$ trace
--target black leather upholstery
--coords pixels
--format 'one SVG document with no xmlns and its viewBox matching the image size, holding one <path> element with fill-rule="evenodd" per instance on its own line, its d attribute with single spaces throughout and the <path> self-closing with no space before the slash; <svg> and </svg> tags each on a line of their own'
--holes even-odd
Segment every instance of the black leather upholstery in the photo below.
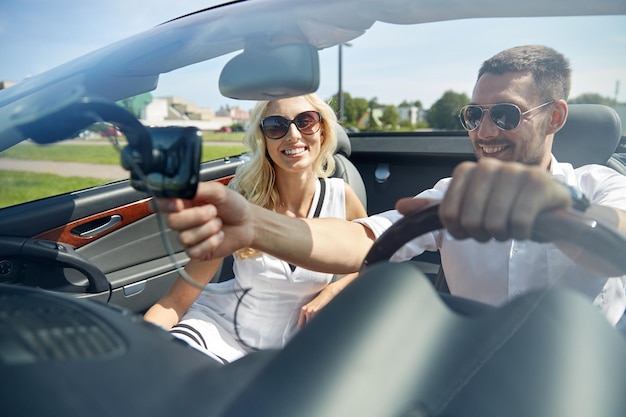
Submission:
<svg viewBox="0 0 626 417">
<path fill-rule="evenodd" d="M 566 122 L 562 129 L 555 134 L 553 146 L 553 153 L 558 161 L 571 163 L 575 168 L 587 164 L 596 164 L 607 165 L 618 145 L 622 134 L 621 121 L 616 111 L 612 108 L 604 105 L 594 104 L 571 104 L 569 108 L 569 114 Z"/>
<path fill-rule="evenodd" d="M 614 155 L 610 157 L 606 165 L 618 172 L 619 172 L 623 175 L 626 175 L 626 159 L 623 155 L 625 154 L 614 154 Z"/>
<path fill-rule="evenodd" d="M 349 138 L 343 127 L 337 124 L 336 128 L 338 140 L 338 146 L 334 157 L 336 165 L 335 173 L 331 176 L 344 179 L 345 182 L 349 184 L 361 201 L 364 207 L 367 209 L 367 199 L 365 186 L 362 178 L 359 172 L 349 159 L 351 152 L 351 146 Z"/>
</svg>

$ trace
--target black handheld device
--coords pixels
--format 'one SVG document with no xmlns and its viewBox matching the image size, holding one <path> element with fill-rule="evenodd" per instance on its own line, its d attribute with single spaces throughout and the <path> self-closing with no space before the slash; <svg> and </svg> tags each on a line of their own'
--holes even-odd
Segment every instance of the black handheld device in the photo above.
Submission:
<svg viewBox="0 0 626 417">
<path fill-rule="evenodd" d="M 109 122 L 121 130 L 128 142 L 128 146 L 122 150 L 121 161 L 123 167 L 131 172 L 131 186 L 140 191 L 145 191 L 156 197 L 194 198 L 199 178 L 202 139 L 200 130 L 195 127 L 145 127 L 131 112 L 109 100 L 98 97 L 83 97 L 81 88 L 60 91 L 51 99 L 37 101 L 34 97 L 12 115 L 16 125 L 22 136 L 41 144 L 53 143 L 70 137 L 91 124 L 98 122 Z"/>
<path fill-rule="evenodd" d="M 202 144 L 201 131 L 195 127 L 167 126 L 169 127 L 147 127 L 151 146 L 135 147 L 131 144 L 123 149 L 121 158 L 123 167 L 131 172 L 130 182 L 133 187 L 140 191 L 145 191 L 156 197 L 184 198 L 189 199 L 195 196 L 199 179 L 199 169 L 201 157 Z"/>
</svg>

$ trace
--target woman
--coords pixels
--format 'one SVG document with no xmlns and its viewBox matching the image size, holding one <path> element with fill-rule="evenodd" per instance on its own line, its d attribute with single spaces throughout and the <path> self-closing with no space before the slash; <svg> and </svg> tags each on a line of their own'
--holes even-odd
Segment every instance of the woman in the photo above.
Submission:
<svg viewBox="0 0 626 417">
<path fill-rule="evenodd" d="M 331 283 L 333 275 L 305 270 L 253 249 L 245 249 L 235 253 L 233 271 L 236 278 L 225 282 L 208 284 L 221 263 L 221 259 L 204 262 L 192 260 L 184 269 L 189 276 L 206 288 L 202 290 L 191 285 L 179 277 L 165 296 L 146 313 L 144 318 L 171 331 L 175 335 L 222 363 L 232 362 L 254 349 L 280 348 L 323 306 L 356 277 L 356 273 Z M 352 189 L 341 179 L 328 177 L 335 170 L 333 155 L 337 145 L 337 119 L 331 107 L 314 94 L 258 103 L 251 114 L 251 127 L 244 136 L 244 143 L 250 150 L 251 160 L 239 168 L 230 185 L 253 203 L 289 216 L 300 217 L 338 217 L 350 220 L 367 216 L 366 211 Z"/>
</svg>

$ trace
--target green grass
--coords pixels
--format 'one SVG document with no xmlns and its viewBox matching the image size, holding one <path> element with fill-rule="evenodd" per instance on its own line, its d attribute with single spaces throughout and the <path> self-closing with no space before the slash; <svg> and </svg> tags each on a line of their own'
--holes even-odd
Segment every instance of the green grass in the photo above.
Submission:
<svg viewBox="0 0 626 417">
<path fill-rule="evenodd" d="M 206 131 L 202 133 L 203 141 L 208 142 L 214 141 L 242 143 L 242 141 L 244 134 L 243 132 L 233 132 L 229 133 L 225 132 L 210 132 Z"/>
<path fill-rule="evenodd" d="M 46 145 L 40 146 L 28 144 L 20 144 L 1 152 L 0 157 L 18 159 L 23 159 L 64 162 L 80 162 L 102 164 L 119 164 L 120 159 L 118 151 L 110 145 Z"/>
<path fill-rule="evenodd" d="M 0 171 L 0 208 L 55 195 L 103 184 L 110 181 L 87 177 L 63 177 L 52 174 L 34 173 L 18 171 Z M 121 164 L 118 152 L 112 145 L 104 144 L 61 144 L 40 146 L 29 144 L 20 144 L 0 153 L 0 158 L 7 158 L 67 162 L 78 162 L 117 165 Z M 203 145 L 202 161 L 209 161 L 241 154 L 246 148 L 240 144 L 241 138 L 237 141 L 233 140 L 233 145 Z M 237 135 L 232 133 L 222 133 L 221 135 Z"/>
<path fill-rule="evenodd" d="M 107 180 L 87 177 L 64 177 L 51 174 L 35 173 L 16 171 L 0 171 L 0 207 L 6 207 L 46 197 L 83 189 L 102 184 L 107 182 Z"/>
<path fill-rule="evenodd" d="M 63 144 L 38 146 L 30 144 L 19 144 L 0 153 L 0 158 L 6 158 L 40 160 L 63 162 L 79 162 L 115 165 L 120 163 L 120 157 L 118 151 L 111 145 L 89 144 Z M 235 155 L 242 153 L 246 148 L 242 145 L 234 144 L 232 145 L 204 145 L 202 153 L 202 161 L 208 161 Z"/>
<path fill-rule="evenodd" d="M 202 161 L 209 161 L 221 158 L 228 156 L 233 156 L 241 154 L 247 148 L 242 145 L 222 146 L 213 145 L 209 146 L 203 146 L 202 157 Z"/>
</svg>

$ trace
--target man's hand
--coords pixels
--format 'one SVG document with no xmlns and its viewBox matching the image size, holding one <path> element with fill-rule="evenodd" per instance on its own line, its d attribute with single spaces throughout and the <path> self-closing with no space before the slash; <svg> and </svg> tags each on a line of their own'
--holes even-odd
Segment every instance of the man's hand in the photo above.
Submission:
<svg viewBox="0 0 626 417">
<path fill-rule="evenodd" d="M 559 208 L 565 208 L 571 206 L 571 196 L 565 187 L 553 180 L 549 172 L 541 168 L 510 162 L 504 162 L 491 158 L 481 158 L 478 163 L 465 162 L 455 167 L 450 185 L 440 205 L 439 214 L 442 223 L 450 234 L 457 239 L 471 238 L 484 242 L 492 238 L 501 241 L 512 239 L 530 239 L 533 224 L 537 215 L 542 211 Z M 405 199 L 398 201 L 396 208 L 404 214 L 422 207 L 432 201 L 425 199 Z"/>
<path fill-rule="evenodd" d="M 196 195 L 192 200 L 174 199 L 157 199 L 156 203 L 160 211 L 167 214 L 167 223 L 168 227 L 179 233 L 179 239 L 190 258 L 200 260 L 207 260 L 226 256 L 241 248 L 249 246 L 253 240 L 254 232 L 250 205 L 244 197 L 217 182 L 202 182 L 198 187 Z"/>
</svg>

